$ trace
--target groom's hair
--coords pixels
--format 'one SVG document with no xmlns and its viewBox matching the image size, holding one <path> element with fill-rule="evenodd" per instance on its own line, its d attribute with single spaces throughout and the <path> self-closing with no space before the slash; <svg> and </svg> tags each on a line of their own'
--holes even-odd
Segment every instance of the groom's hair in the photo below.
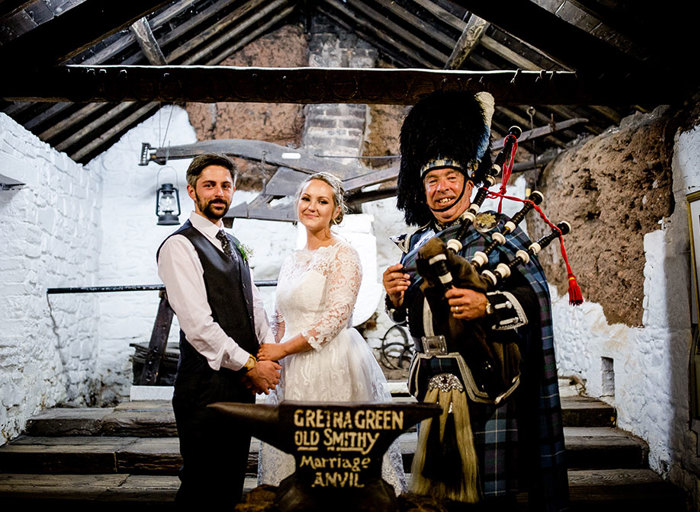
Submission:
<svg viewBox="0 0 700 512">
<path fill-rule="evenodd" d="M 203 170 L 207 167 L 213 165 L 224 167 L 229 171 L 235 187 L 235 185 L 237 178 L 237 169 L 235 164 L 231 158 L 223 154 L 209 153 L 211 154 L 204 154 L 194 157 L 189 166 L 186 173 L 187 182 L 192 188 L 196 188 L 196 184 Z"/>
</svg>

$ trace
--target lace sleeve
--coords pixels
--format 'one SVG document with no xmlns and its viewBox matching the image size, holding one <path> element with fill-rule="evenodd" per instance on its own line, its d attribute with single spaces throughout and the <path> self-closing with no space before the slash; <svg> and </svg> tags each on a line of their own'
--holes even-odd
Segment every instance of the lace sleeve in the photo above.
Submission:
<svg viewBox="0 0 700 512">
<path fill-rule="evenodd" d="M 285 330 L 285 324 L 283 315 L 282 315 L 275 305 L 275 310 L 273 315 L 271 328 L 274 336 L 275 342 L 279 343 L 284 336 Z"/>
<path fill-rule="evenodd" d="M 338 249 L 323 262 L 322 270 L 326 278 L 326 291 L 325 298 L 326 308 L 317 321 L 310 327 L 301 333 L 315 350 L 319 350 L 329 341 L 336 337 L 340 331 L 348 326 L 358 294 L 362 278 L 362 271 L 358 254 L 352 247 L 345 245 L 340 245 Z"/>
</svg>

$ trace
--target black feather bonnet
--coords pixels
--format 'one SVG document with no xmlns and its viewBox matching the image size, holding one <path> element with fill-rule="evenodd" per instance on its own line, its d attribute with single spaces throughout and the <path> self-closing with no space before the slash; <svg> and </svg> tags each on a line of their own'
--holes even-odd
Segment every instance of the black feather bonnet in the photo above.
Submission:
<svg viewBox="0 0 700 512">
<path fill-rule="evenodd" d="M 483 179 L 484 173 L 491 165 L 491 158 L 488 149 L 490 145 L 490 122 L 493 112 L 493 97 L 488 93 L 473 94 L 461 91 L 437 91 L 419 100 L 406 116 L 400 132 L 401 159 L 398 180 L 397 207 L 404 212 L 405 221 L 409 225 L 424 225 L 432 220 L 433 216 L 426 204 L 423 182 L 423 176 L 432 168 L 452 167 L 460 171 L 477 184 Z"/>
</svg>

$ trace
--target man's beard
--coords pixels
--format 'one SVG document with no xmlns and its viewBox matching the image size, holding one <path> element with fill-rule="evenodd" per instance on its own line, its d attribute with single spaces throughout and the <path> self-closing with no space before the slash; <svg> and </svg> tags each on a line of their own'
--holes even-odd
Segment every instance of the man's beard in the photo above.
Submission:
<svg viewBox="0 0 700 512">
<path fill-rule="evenodd" d="M 197 197 L 197 205 L 200 211 L 209 219 L 217 221 L 221 219 L 228 211 L 230 207 L 230 203 L 222 199 L 213 199 L 205 203 Z M 225 209 L 220 214 L 212 209 L 212 204 L 225 204 Z"/>
</svg>

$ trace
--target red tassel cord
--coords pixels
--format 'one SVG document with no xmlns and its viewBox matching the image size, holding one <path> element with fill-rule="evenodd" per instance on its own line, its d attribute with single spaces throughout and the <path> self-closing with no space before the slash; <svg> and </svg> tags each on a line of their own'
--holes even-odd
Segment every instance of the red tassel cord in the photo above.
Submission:
<svg viewBox="0 0 700 512">
<path fill-rule="evenodd" d="M 549 220 L 539 206 L 529 200 L 511 196 L 507 196 L 502 192 L 494 192 L 488 191 L 487 198 L 494 198 L 499 197 L 501 202 L 504 199 L 530 203 L 543 219 L 552 229 L 556 229 L 560 234 L 559 238 L 560 250 L 566 266 L 568 278 L 568 282 L 569 304 L 575 306 L 579 305 L 583 303 L 582 293 L 569 263 L 564 244 L 563 235 L 560 229 Z M 503 191 L 504 186 L 500 187 Z M 500 212 L 500 203 L 499 205 L 499 214 Z M 511 166 L 512 169 L 512 161 Z"/>
<path fill-rule="evenodd" d="M 501 213 L 502 207 L 502 201 L 505 196 L 506 190 L 506 186 L 511 176 L 514 163 L 515 154 L 518 146 L 518 139 L 513 135 L 508 135 L 503 143 L 505 143 L 509 137 L 513 139 L 513 143 L 510 156 L 503 164 L 501 185 L 499 189 L 500 198 L 498 206 L 498 213 Z"/>
</svg>

